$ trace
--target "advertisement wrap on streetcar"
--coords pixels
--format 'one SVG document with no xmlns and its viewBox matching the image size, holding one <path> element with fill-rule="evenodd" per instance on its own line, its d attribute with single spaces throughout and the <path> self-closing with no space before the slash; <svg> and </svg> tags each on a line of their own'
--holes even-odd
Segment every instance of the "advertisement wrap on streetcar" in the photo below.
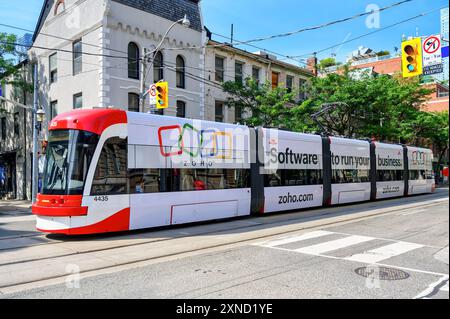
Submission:
<svg viewBox="0 0 450 319">
<path fill-rule="evenodd" d="M 32 208 L 37 220 L 37 229 L 43 232 L 78 235 L 125 231 L 183 224 L 286 211 L 427 193 L 435 191 L 435 183 L 432 171 L 432 150 L 366 141 L 289 132 L 284 131 L 131 112 L 113 109 L 95 109 L 91 110 L 77 110 L 57 116 L 50 123 L 42 190 Z"/>
</svg>

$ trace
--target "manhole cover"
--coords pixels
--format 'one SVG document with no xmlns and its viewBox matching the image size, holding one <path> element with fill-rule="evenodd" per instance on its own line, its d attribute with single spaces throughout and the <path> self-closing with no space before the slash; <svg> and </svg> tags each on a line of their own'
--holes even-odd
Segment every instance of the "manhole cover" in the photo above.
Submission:
<svg viewBox="0 0 450 319">
<path fill-rule="evenodd" d="M 406 272 L 398 269 L 383 267 L 373 266 L 368 267 L 363 267 L 355 269 L 355 273 L 359 275 L 367 278 L 369 277 L 374 279 L 385 280 L 403 280 L 408 278 L 411 276 Z"/>
</svg>

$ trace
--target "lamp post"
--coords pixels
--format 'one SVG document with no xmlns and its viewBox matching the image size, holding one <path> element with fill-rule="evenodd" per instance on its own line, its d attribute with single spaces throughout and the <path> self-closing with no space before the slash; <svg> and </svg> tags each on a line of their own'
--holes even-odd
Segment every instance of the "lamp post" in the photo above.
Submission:
<svg viewBox="0 0 450 319">
<path fill-rule="evenodd" d="M 180 24 L 187 28 L 191 27 L 190 26 L 190 21 L 185 14 L 184 17 L 174 22 L 168 29 L 164 35 L 159 43 L 154 50 L 148 52 L 145 47 L 143 51 L 143 55 L 141 60 L 142 68 L 140 95 L 140 111 L 144 113 L 145 105 L 145 99 L 148 94 L 145 89 L 145 79 L 147 67 L 147 57 L 153 54 L 153 60 L 152 58 L 148 66 L 148 67 L 152 67 L 154 60 L 154 58 L 159 51 L 168 35 L 171 30 L 178 24 Z"/>
</svg>

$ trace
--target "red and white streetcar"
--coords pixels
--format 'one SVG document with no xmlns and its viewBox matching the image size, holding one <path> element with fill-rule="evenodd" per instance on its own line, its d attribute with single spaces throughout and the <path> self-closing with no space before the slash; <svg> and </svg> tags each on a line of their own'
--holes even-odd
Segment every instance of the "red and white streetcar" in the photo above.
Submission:
<svg viewBox="0 0 450 319">
<path fill-rule="evenodd" d="M 267 129 L 122 111 L 111 109 L 79 110 L 57 116 L 50 124 L 42 191 L 32 209 L 37 218 L 37 229 L 43 232 L 76 235 L 124 231 L 294 210 L 312 207 L 344 204 L 363 201 L 433 192 L 435 185 L 432 169 L 432 151 L 425 149 L 365 141 L 296 133 Z"/>
</svg>

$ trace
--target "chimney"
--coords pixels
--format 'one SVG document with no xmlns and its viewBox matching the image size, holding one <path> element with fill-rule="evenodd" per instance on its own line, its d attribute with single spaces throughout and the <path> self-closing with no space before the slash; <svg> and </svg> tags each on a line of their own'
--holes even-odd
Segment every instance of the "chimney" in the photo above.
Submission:
<svg viewBox="0 0 450 319">
<path fill-rule="evenodd" d="M 318 61 L 316 56 L 312 57 L 309 57 L 307 60 L 307 69 L 311 71 L 314 75 L 315 76 L 319 75 L 318 74 L 317 69 L 317 63 Z"/>
</svg>

